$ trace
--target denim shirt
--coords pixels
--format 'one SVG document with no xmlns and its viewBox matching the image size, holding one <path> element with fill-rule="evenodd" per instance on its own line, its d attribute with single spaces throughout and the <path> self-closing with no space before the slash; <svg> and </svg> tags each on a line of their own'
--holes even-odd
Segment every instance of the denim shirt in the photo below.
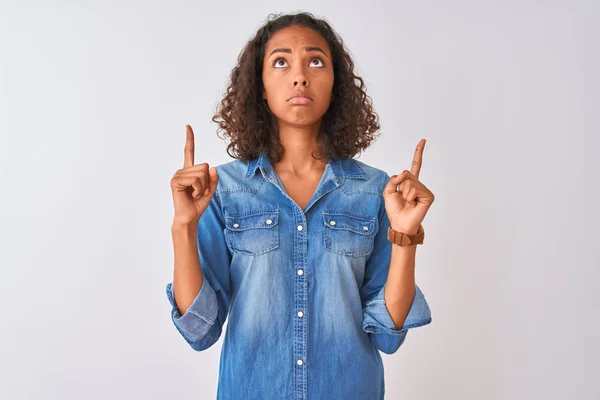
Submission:
<svg viewBox="0 0 600 400">
<path fill-rule="evenodd" d="M 352 158 L 329 160 L 314 194 L 304 210 L 292 200 L 265 154 L 249 161 L 235 160 L 216 167 L 219 177 L 217 190 L 197 225 L 198 251 L 204 278 L 199 294 L 183 315 L 179 314 L 171 282 L 167 284 L 166 293 L 172 307 L 171 319 L 184 340 L 196 351 L 206 350 L 217 341 L 228 318 L 221 351 L 217 399 L 238 400 L 267 399 L 384 399 L 384 371 L 380 351 L 389 354 L 395 353 L 405 340 L 408 329 L 431 323 L 431 313 L 423 293 L 418 285 L 409 313 L 401 329 L 396 329 L 385 304 L 384 289 L 390 265 L 392 243 L 386 238 L 389 225 L 382 192 L 390 177 L 387 173 Z"/>
</svg>

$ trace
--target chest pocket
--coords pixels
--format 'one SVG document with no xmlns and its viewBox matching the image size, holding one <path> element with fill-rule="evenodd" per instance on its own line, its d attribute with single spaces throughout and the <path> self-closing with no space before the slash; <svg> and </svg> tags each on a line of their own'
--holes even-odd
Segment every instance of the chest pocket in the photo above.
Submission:
<svg viewBox="0 0 600 400">
<path fill-rule="evenodd" d="M 225 235 L 228 245 L 232 251 L 255 255 L 259 255 L 279 248 L 279 209 L 259 211 L 258 212 L 233 214 L 226 215 L 226 226 Z"/>
<path fill-rule="evenodd" d="M 356 257 L 366 256 L 372 252 L 374 244 L 374 239 L 377 225 L 375 217 L 370 217 L 351 213 L 344 211 L 327 211 L 323 212 L 324 234 L 324 247 L 328 250 L 340 254 Z"/>
</svg>

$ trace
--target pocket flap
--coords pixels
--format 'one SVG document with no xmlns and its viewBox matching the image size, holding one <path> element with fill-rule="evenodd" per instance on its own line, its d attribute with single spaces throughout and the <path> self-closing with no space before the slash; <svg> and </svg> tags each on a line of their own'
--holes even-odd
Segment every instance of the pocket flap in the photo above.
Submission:
<svg viewBox="0 0 600 400">
<path fill-rule="evenodd" d="M 241 231 L 253 228 L 273 228 L 278 224 L 279 214 L 279 210 L 267 210 L 259 212 L 234 214 L 226 215 L 226 227 L 233 231 Z"/>
<path fill-rule="evenodd" d="M 342 229 L 349 230 L 355 233 L 363 235 L 370 235 L 375 232 L 376 222 L 375 218 L 360 216 L 355 214 L 335 212 L 323 212 L 323 222 L 328 228 L 335 229 Z"/>
</svg>

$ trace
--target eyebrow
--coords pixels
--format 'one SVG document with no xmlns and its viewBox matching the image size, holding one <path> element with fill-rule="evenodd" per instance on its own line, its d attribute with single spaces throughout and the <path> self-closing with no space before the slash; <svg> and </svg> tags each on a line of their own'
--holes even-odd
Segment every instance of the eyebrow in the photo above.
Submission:
<svg viewBox="0 0 600 400">
<path fill-rule="evenodd" d="M 323 49 L 319 47 L 314 46 L 310 46 L 304 48 L 306 52 L 315 51 L 321 52 L 322 53 L 327 57 L 329 58 Z M 287 48 L 276 48 L 269 55 L 270 58 L 274 53 L 280 52 L 283 53 L 292 53 L 291 49 Z"/>
</svg>

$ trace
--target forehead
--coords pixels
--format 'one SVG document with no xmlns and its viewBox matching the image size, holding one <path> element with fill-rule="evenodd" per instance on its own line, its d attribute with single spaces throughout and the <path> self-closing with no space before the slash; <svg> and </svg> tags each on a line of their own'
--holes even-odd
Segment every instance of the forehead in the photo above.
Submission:
<svg viewBox="0 0 600 400">
<path fill-rule="evenodd" d="M 308 46 L 316 46 L 321 47 L 330 56 L 330 50 L 326 40 L 320 33 L 310 28 L 299 25 L 291 25 L 276 32 L 267 42 L 265 50 L 265 56 L 268 56 L 273 49 L 278 48 L 289 48 L 294 52 Z"/>
</svg>

